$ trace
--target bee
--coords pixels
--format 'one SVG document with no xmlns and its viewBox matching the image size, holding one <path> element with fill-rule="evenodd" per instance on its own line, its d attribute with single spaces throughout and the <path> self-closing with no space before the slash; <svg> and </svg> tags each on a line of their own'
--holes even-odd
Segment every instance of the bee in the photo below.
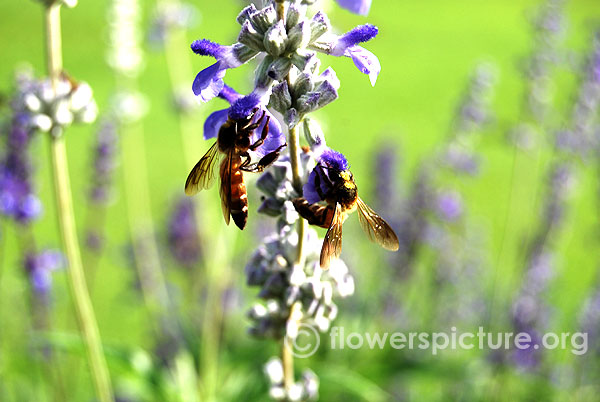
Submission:
<svg viewBox="0 0 600 402">
<path fill-rule="evenodd" d="M 304 198 L 296 198 L 292 200 L 294 206 L 301 217 L 307 220 L 309 224 L 319 226 L 327 229 L 320 256 L 320 264 L 323 269 L 327 269 L 332 258 L 339 258 L 342 248 L 342 225 L 349 215 L 357 210 L 361 226 L 370 239 L 388 250 L 397 251 L 399 247 L 399 241 L 393 229 L 359 197 L 356 184 L 343 155 L 333 151 L 324 153 L 314 172 L 314 189 L 321 201 L 325 201 L 326 205 L 315 203 L 311 204 Z"/>
<path fill-rule="evenodd" d="M 266 154 L 257 162 L 252 165 L 249 151 L 254 151 L 263 145 L 269 134 L 269 126 L 270 118 L 264 110 L 259 118 L 253 123 L 253 119 L 259 110 L 258 107 L 252 110 L 249 115 L 235 120 L 229 116 L 227 120 L 219 129 L 217 140 L 193 168 L 187 178 L 185 185 L 185 193 L 189 196 L 193 195 L 204 189 L 210 188 L 216 179 L 216 167 L 220 162 L 220 193 L 222 210 L 225 221 L 228 225 L 231 218 L 242 231 L 247 223 L 248 209 L 247 192 L 243 177 L 243 172 L 261 172 L 278 158 L 280 150 L 287 145 L 282 145 L 275 150 Z M 253 143 L 251 137 L 265 119 L 265 123 L 259 139 Z"/>
</svg>

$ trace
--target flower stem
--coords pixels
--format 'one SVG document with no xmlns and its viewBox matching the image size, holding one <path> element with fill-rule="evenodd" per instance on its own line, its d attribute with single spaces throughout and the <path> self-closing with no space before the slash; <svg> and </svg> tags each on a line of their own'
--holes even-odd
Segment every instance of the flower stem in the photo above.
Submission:
<svg viewBox="0 0 600 402">
<path fill-rule="evenodd" d="M 302 182 L 300 168 L 300 147 L 297 126 L 294 126 L 291 130 L 290 128 L 288 143 L 290 155 L 290 160 L 292 168 L 292 175 L 294 187 L 299 194 L 302 194 Z M 306 226 L 306 222 L 302 217 L 298 221 L 298 225 L 297 229 L 298 233 L 298 244 L 297 257 L 295 263 L 296 265 L 303 266 L 304 262 L 304 242 Z"/>
<path fill-rule="evenodd" d="M 276 6 L 277 19 L 280 20 L 282 20 L 285 24 L 285 0 L 275 0 Z"/>
<path fill-rule="evenodd" d="M 300 169 L 300 146 L 297 125 L 289 129 L 288 142 L 288 146 L 292 171 L 293 186 L 299 194 L 302 194 L 302 183 Z M 293 354 L 288 342 L 282 341 L 282 363 L 284 375 L 284 387 L 287 392 L 294 385 L 294 369 Z M 298 240 L 297 254 L 294 266 L 304 266 L 304 242 L 306 221 L 302 218 L 299 218 L 297 226 Z M 276 0 L 276 6 L 277 18 L 285 23 L 285 0 Z M 297 306 L 295 303 L 290 310 L 288 320 L 293 319 L 294 315 L 294 311 Z M 290 78 L 288 74 L 286 78 L 289 86 Z"/>
<path fill-rule="evenodd" d="M 101 402 L 108 402 L 113 401 L 112 389 L 99 332 L 84 276 L 76 229 L 68 169 L 66 149 L 64 136 L 51 136 L 51 155 L 57 212 L 62 239 L 69 265 L 67 271 L 68 278 L 80 329 L 86 349 L 97 396 Z M 46 7 L 45 14 L 46 44 L 46 55 L 48 74 L 51 80 L 53 89 L 56 89 L 62 69 L 61 37 L 60 26 L 60 4 L 51 4 Z"/>
</svg>

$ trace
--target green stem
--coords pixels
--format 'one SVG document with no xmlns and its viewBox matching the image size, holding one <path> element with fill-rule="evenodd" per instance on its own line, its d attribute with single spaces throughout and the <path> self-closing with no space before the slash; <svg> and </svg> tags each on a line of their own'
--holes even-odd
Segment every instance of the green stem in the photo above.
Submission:
<svg viewBox="0 0 600 402">
<path fill-rule="evenodd" d="M 288 140 L 288 146 L 292 170 L 293 186 L 299 194 L 302 194 L 302 186 L 300 160 L 300 146 L 297 126 L 293 126 L 289 131 Z M 294 366 L 292 350 L 289 346 L 289 342 L 282 342 L 282 363 L 284 375 L 284 387 L 288 392 L 295 382 L 294 377 Z M 306 226 L 306 222 L 303 218 L 299 218 L 297 226 L 298 240 L 297 254 L 294 265 L 303 267 L 304 263 L 304 245 Z M 285 23 L 285 0 L 276 0 L 276 6 L 277 18 Z M 301 306 L 294 304 L 290 310 L 288 320 L 293 319 L 295 310 Z M 290 79 L 289 74 L 286 78 L 289 86 Z"/>
<path fill-rule="evenodd" d="M 51 137 L 51 155 L 54 185 L 59 226 L 69 266 L 67 270 L 68 281 L 74 302 L 77 318 L 86 349 L 96 393 L 100 402 L 108 402 L 113 401 L 112 388 L 98 328 L 85 280 L 77 236 L 73 207 L 64 135 Z M 53 87 L 56 91 L 62 68 L 61 35 L 60 28 L 60 5 L 52 4 L 46 7 L 45 18 L 46 40 L 46 56 L 48 73 Z"/>
<path fill-rule="evenodd" d="M 52 138 L 51 149 L 54 183 L 61 235 L 69 264 L 67 271 L 69 283 L 74 300 L 78 320 L 86 348 L 97 395 L 101 402 L 107 402 L 113 400 L 110 380 L 106 363 L 102 348 L 99 332 L 85 280 L 76 230 L 68 172 L 64 137 Z"/>
</svg>

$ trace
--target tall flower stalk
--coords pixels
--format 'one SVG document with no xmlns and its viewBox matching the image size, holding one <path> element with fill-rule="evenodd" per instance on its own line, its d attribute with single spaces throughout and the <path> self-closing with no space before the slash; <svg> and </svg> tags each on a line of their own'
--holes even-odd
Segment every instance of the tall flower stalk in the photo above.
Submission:
<svg viewBox="0 0 600 402">
<path fill-rule="evenodd" d="M 102 347 L 100 336 L 85 279 L 76 229 L 67 161 L 67 153 L 63 128 L 54 121 L 50 133 L 50 141 L 52 168 L 58 220 L 63 243 L 69 265 L 67 270 L 70 288 L 73 296 L 78 320 L 88 357 L 93 381 L 98 399 L 103 402 L 108 402 L 113 400 L 111 383 Z M 62 62 L 60 15 L 61 2 L 50 1 L 46 3 L 45 14 L 46 55 L 47 71 L 55 97 L 61 84 Z"/>
<path fill-rule="evenodd" d="M 236 19 L 242 27 L 236 43 L 226 47 L 203 38 L 192 43 L 192 50 L 199 55 L 214 57 L 217 61 L 197 74 L 191 88 L 200 100 L 207 101 L 218 96 L 232 104 L 229 108 L 215 112 L 207 118 L 204 128 L 204 139 L 217 138 L 220 150 L 224 146 L 221 131 L 235 124 L 236 131 L 251 127 L 247 157 L 259 161 L 242 165 L 246 170 L 259 171 L 273 163 L 281 149 L 287 145 L 288 153 L 277 161 L 259 179 L 257 185 L 266 196 L 258 211 L 278 218 L 275 232 L 264 240 L 246 267 L 248 283 L 261 288 L 259 296 L 265 303 L 257 303 L 249 313 L 252 324 L 251 333 L 256 336 L 278 340 L 281 345 L 281 356 L 272 360 L 264 367 L 271 383 L 270 397 L 280 400 L 307 400 L 317 397 L 318 381 L 312 371 L 305 372 L 300 382 L 296 382 L 292 349 L 304 325 L 312 325 L 325 333 L 338 312 L 332 295 L 348 296 L 354 292 L 354 282 L 342 260 L 334 258 L 328 271 L 329 258 L 319 258 L 322 243 L 296 210 L 303 194 L 311 204 L 325 201 L 323 194 L 332 188 L 324 188 L 336 178 L 328 169 L 335 167 L 341 176 L 354 183 L 345 156 L 326 147 L 324 135 L 317 122 L 306 118 L 308 114 L 337 99 L 340 83 L 333 69 L 328 68 L 321 72 L 316 52 L 351 58 L 360 72 L 367 74 L 373 86 L 381 69 L 377 57 L 357 44 L 375 38 L 378 28 L 368 24 L 357 27 L 341 36 L 334 35 L 328 18 L 321 10 L 309 19 L 306 8 L 314 1 L 284 0 L 270 0 L 259 9 L 253 3 L 243 9 Z M 256 57 L 261 60 L 255 74 L 254 89 L 248 96 L 240 95 L 223 82 L 227 70 L 241 66 Z M 185 190 L 189 195 L 209 185 L 211 168 L 202 169 L 211 151 L 191 172 Z M 248 207 L 232 206 L 230 198 L 223 198 L 226 222 L 231 216 L 241 229 L 245 225 Z M 369 2 L 347 1 L 341 3 L 344 7 L 365 13 Z M 308 147 L 300 147 L 300 126 L 302 126 Z M 394 234 L 386 245 L 392 249 L 398 245 Z M 227 179 L 227 169 L 221 166 L 222 178 Z M 284 142 L 281 124 L 287 133 L 287 142 Z M 340 212 L 338 226 L 346 218 Z M 222 198 L 230 190 L 221 188 Z M 338 256 L 339 249 L 331 255 Z"/>
</svg>

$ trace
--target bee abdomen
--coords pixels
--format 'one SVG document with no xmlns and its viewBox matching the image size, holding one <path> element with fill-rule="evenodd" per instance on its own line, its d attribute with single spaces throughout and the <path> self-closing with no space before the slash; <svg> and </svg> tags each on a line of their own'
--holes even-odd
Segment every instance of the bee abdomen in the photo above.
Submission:
<svg viewBox="0 0 600 402">
<path fill-rule="evenodd" d="M 303 198 L 294 198 L 292 201 L 295 208 L 301 217 L 307 220 L 309 224 L 319 226 L 327 229 L 331 224 L 335 210 L 331 207 L 318 204 L 309 204 L 307 200 Z"/>
<path fill-rule="evenodd" d="M 240 229 L 244 229 L 247 221 L 248 213 L 248 204 L 246 187 L 244 181 L 242 171 L 238 168 L 241 162 L 241 158 L 236 161 L 232 161 L 231 174 L 231 198 L 230 213 L 235 223 Z"/>
</svg>

